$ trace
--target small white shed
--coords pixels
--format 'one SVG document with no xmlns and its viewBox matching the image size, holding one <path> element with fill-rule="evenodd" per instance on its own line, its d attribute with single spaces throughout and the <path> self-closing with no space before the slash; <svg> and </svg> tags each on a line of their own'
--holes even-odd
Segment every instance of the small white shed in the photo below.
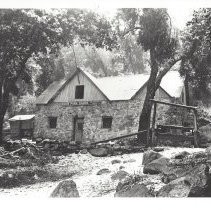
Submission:
<svg viewBox="0 0 211 210">
<path fill-rule="evenodd" d="M 34 123 L 34 119 L 35 115 L 17 115 L 9 119 L 10 124 L 11 136 L 11 137 L 16 138 L 30 137 L 31 138 L 33 137 Z"/>
</svg>

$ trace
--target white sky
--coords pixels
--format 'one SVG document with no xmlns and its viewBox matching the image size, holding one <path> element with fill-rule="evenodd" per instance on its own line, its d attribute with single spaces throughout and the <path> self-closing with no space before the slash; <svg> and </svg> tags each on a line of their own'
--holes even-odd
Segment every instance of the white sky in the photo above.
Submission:
<svg viewBox="0 0 211 210">
<path fill-rule="evenodd" d="M 172 19 L 172 22 L 177 28 L 182 29 L 185 27 L 186 22 L 192 19 L 192 15 L 194 10 L 193 8 L 168 8 L 168 10 L 169 14 Z"/>
<path fill-rule="evenodd" d="M 193 8 L 177 8 L 171 7 L 167 9 L 169 10 L 168 11 L 172 21 L 172 24 L 176 27 L 180 29 L 182 29 L 184 28 L 187 21 L 191 20 L 192 14 L 194 10 Z M 115 8 L 107 8 L 100 7 L 93 9 L 94 11 L 104 15 L 111 18 L 114 17 L 115 14 L 117 9 Z"/>
<path fill-rule="evenodd" d="M 193 9 L 190 8 L 194 8 L 211 7 L 211 0 L 5 0 L 7 1 L 0 0 L 0 8 L 12 8 L 10 7 L 17 8 L 90 8 L 96 11 L 100 11 L 104 13 L 109 16 L 113 15 L 116 9 L 113 8 L 148 8 L 150 7 L 169 8 L 169 13 L 172 19 L 173 24 L 180 29 L 184 28 L 186 22 L 191 19 L 191 16 Z"/>
</svg>

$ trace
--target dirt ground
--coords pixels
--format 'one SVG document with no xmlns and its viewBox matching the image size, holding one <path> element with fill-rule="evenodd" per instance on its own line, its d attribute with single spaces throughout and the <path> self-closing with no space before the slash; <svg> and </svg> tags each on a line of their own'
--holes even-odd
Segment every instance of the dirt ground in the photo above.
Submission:
<svg viewBox="0 0 211 210">
<path fill-rule="evenodd" d="M 85 154 L 71 154 L 67 156 L 60 156 L 59 163 L 48 165 L 57 170 L 61 170 L 70 171 L 74 173 L 72 179 L 76 182 L 80 197 L 113 197 L 116 187 L 119 181 L 111 179 L 111 175 L 120 170 L 120 166 L 124 166 L 123 170 L 131 174 L 142 174 L 143 167 L 142 162 L 143 153 L 126 154 L 118 156 L 104 157 L 93 157 L 89 153 Z M 44 182 L 26 186 L 18 187 L 10 189 L 0 189 L 0 198 L 15 196 L 16 198 L 20 197 L 43 198 L 48 198 L 53 190 L 57 186 L 60 181 L 55 182 Z M 205 150 L 204 149 L 192 148 L 165 148 L 165 150 L 160 153 L 167 157 L 170 157 L 182 151 L 187 151 L 191 153 Z M 106 174 L 98 175 L 97 174 L 98 171 L 104 168 L 108 168 L 111 172 Z M 120 163 L 112 164 L 112 160 L 120 160 Z M 158 187 L 163 185 L 158 181 Z M 157 178 L 152 176 L 152 180 Z"/>
</svg>

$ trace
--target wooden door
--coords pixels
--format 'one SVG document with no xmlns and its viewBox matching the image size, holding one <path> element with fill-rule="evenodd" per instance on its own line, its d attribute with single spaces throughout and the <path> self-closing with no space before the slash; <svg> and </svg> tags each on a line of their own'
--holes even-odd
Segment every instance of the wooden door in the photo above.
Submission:
<svg viewBox="0 0 211 210">
<path fill-rule="evenodd" d="M 83 130 L 84 122 L 84 118 L 75 118 L 75 127 L 74 125 L 75 129 L 75 142 L 82 142 L 83 136 Z"/>
</svg>

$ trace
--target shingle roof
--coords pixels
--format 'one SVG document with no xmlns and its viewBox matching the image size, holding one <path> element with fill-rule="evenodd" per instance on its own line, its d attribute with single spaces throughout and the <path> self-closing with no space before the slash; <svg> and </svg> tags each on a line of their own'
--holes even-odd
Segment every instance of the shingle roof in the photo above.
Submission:
<svg viewBox="0 0 211 210">
<path fill-rule="evenodd" d="M 66 81 L 66 79 L 62 79 L 64 80 L 55 81 L 51 84 L 48 87 L 41 95 L 37 98 L 35 103 L 38 104 L 47 104 L 55 95 L 65 83 Z"/>
<path fill-rule="evenodd" d="M 144 74 L 131 75 L 115 76 L 97 78 L 90 74 L 89 72 L 80 70 L 84 75 L 90 79 L 93 83 L 106 98 L 111 101 L 120 100 L 130 100 L 146 83 L 150 75 Z M 161 87 L 172 97 L 179 97 L 181 93 L 183 85 L 183 80 L 180 76 L 178 72 L 174 71 L 171 71 L 166 74 L 161 83 Z M 58 81 L 51 84 L 36 100 L 36 104 L 47 104 L 58 92 L 60 90 L 64 87 L 67 82 L 71 80 L 72 76 L 71 78 Z"/>
</svg>

